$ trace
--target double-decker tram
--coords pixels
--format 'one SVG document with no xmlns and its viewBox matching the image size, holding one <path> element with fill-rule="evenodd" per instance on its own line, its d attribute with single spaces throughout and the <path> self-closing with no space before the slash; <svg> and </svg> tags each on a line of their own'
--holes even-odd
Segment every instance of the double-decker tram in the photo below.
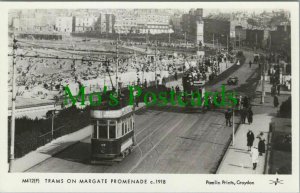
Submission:
<svg viewBox="0 0 300 193">
<path fill-rule="evenodd" d="M 93 128 L 93 132 L 91 142 L 91 163 L 101 163 L 101 161 L 120 161 L 126 156 L 131 153 L 133 146 L 135 142 L 134 133 L 134 129 L 135 125 L 134 120 L 134 111 L 133 106 L 126 105 L 119 105 L 115 107 L 112 107 L 108 105 L 106 105 L 99 107 L 92 107 L 91 112 L 91 116 Z"/>
<path fill-rule="evenodd" d="M 192 96 L 192 93 L 196 93 L 200 95 L 203 102 L 203 98 L 205 93 L 205 81 L 200 79 L 196 77 L 193 77 L 191 72 L 189 71 L 188 71 L 184 73 L 182 79 L 183 91 L 188 94 L 186 95 L 185 95 L 184 99 L 187 104 L 188 107 L 191 107 L 191 100 L 192 100 L 197 96 Z M 203 106 L 199 106 L 197 107 L 201 107 Z"/>
</svg>

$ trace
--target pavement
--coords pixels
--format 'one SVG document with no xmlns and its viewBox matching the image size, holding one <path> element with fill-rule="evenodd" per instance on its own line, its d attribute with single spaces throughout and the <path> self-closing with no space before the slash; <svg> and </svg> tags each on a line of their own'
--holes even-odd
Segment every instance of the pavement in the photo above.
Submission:
<svg viewBox="0 0 300 193">
<path fill-rule="evenodd" d="M 273 106 L 273 97 L 269 94 L 265 94 L 265 100 L 264 104 L 260 104 L 261 100 L 261 85 L 259 84 L 256 90 L 256 96 L 252 102 L 252 109 L 254 114 L 253 118 L 253 122 L 250 126 L 246 121 L 246 124 L 241 124 L 236 133 L 234 137 L 234 144 L 231 144 L 226 152 L 224 157 L 218 169 L 217 173 L 220 174 L 264 174 L 267 162 L 266 159 L 266 153 L 259 157 L 259 161 L 256 170 L 252 170 L 252 164 L 250 154 L 247 150 L 248 150 L 247 143 L 247 135 L 248 130 L 252 130 L 255 137 L 261 132 L 263 132 L 267 140 L 269 139 L 269 124 L 274 117 L 276 116 L 278 109 Z M 280 95 L 279 97 L 280 102 L 282 102 L 288 98 L 288 95 Z M 267 80 L 265 88 L 270 88 L 270 84 Z M 256 138 L 253 145 L 258 145 L 258 141 Z M 269 141 L 266 141 L 266 151 L 269 151 L 267 149 Z"/>
<path fill-rule="evenodd" d="M 50 158 L 56 154 L 75 144 L 79 141 L 90 136 L 92 133 L 92 126 L 88 126 L 84 128 L 75 132 L 61 137 L 56 139 L 45 145 L 40 147 L 36 150 L 31 152 L 20 158 L 14 160 L 12 166 L 12 172 L 24 172 L 34 166 Z"/>
<path fill-rule="evenodd" d="M 264 88 L 266 93 L 271 93 L 271 91 L 272 85 L 267 82 L 267 85 L 266 83 Z M 291 95 L 291 91 L 289 90 L 285 90 L 281 89 L 280 94 L 284 94 Z M 256 90 L 261 92 L 262 88 L 261 80 L 260 79 L 260 83 L 257 88 L 258 89 Z M 266 79 L 270 79 L 267 77 L 266 75 Z"/>
</svg>

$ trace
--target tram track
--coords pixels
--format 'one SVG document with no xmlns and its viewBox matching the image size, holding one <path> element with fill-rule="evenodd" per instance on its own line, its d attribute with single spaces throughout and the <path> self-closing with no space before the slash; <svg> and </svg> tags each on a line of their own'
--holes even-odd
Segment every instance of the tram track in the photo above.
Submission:
<svg viewBox="0 0 300 193">
<path fill-rule="evenodd" d="M 161 141 L 165 139 L 176 127 L 184 121 L 184 118 L 187 116 L 183 116 L 180 121 L 173 126 L 171 127 L 173 128 L 169 129 L 169 131 L 165 134 L 163 136 L 155 145 L 156 146 L 154 146 L 145 154 L 144 155 L 128 172 L 128 173 L 132 173 L 145 158 L 151 153 L 153 149 L 159 145 Z"/>
<path fill-rule="evenodd" d="M 158 127 L 156 129 L 152 130 L 152 131 L 151 133 L 151 129 L 149 133 L 147 133 L 147 137 L 145 137 L 136 145 L 140 145 L 152 135 L 152 134 L 161 129 L 162 128 Z M 174 118 L 171 116 L 167 119 L 167 120 L 159 118 L 161 121 L 157 122 L 154 123 L 161 125 L 163 122 L 168 122 Z M 147 131 L 147 129 L 154 128 L 156 128 L 154 127 L 156 126 L 152 124 L 148 127 L 147 127 L 141 131 Z M 135 148 L 136 147 L 132 148 L 135 149 Z"/>
</svg>

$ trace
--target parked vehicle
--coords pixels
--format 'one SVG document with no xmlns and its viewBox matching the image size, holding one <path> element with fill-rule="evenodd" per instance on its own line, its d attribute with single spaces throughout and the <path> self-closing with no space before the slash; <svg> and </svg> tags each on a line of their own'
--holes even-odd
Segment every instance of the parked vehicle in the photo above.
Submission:
<svg viewBox="0 0 300 193">
<path fill-rule="evenodd" d="M 227 80 L 227 84 L 230 85 L 237 85 L 238 83 L 238 77 L 234 76 L 236 77 L 231 77 Z"/>
</svg>

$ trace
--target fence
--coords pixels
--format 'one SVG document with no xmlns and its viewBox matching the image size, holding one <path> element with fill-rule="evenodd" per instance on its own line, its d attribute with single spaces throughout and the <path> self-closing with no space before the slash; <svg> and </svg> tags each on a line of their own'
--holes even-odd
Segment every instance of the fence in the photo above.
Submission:
<svg viewBox="0 0 300 193">
<path fill-rule="evenodd" d="M 44 145 L 52 141 L 52 140 L 62 136 L 63 132 L 63 129 L 67 129 L 66 128 L 65 126 L 61 126 L 61 127 L 56 128 L 58 129 L 53 130 L 53 137 L 52 135 L 52 131 L 48 132 L 37 137 L 37 144 L 39 147 Z"/>
</svg>

